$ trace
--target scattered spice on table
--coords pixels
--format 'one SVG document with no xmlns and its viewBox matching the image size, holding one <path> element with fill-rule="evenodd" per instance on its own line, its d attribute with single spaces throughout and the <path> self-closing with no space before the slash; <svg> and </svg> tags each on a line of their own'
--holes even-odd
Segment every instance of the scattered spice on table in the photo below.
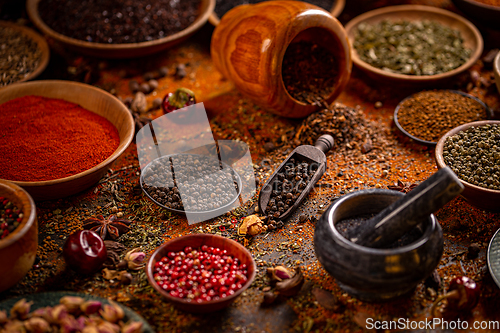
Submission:
<svg viewBox="0 0 500 333">
<path fill-rule="evenodd" d="M 443 148 L 443 157 L 446 164 L 452 168 L 459 178 L 469 183 L 485 188 L 496 190 L 500 190 L 500 125 L 495 124 L 480 126 L 474 126 L 467 129 L 447 138 Z"/>
<path fill-rule="evenodd" d="M 462 65 L 470 58 L 472 50 L 465 47 L 460 32 L 438 22 L 426 20 L 413 22 L 400 20 L 399 21 L 384 20 L 376 24 L 360 23 L 355 32 L 355 36 L 353 45 L 361 60 L 373 66 L 392 73 L 415 75 L 433 75 L 448 72 Z"/>
<path fill-rule="evenodd" d="M 25 34 L 16 29 L 9 27 L 3 26 L 0 30 L 0 87 L 23 80 L 34 72 L 37 68 L 41 59 L 42 53 L 36 42 Z"/>
<path fill-rule="evenodd" d="M 399 105 L 397 113 L 397 121 L 403 129 L 413 136 L 419 139 L 431 142 L 436 142 L 448 131 L 462 124 L 480 120 L 484 120 L 488 117 L 486 109 L 482 104 L 472 97 L 467 96 L 458 92 L 446 90 L 432 90 L 419 92 L 402 101 Z"/>
<path fill-rule="evenodd" d="M 160 39 L 172 35 L 185 29 L 194 22 L 199 13 L 200 1 L 196 0 L 177 1 L 161 0 L 146 1 L 142 0 L 106 0 L 102 1 L 94 0 L 83 1 L 73 0 L 66 1 L 56 0 L 41 0 L 38 5 L 39 14 L 44 23 L 56 32 L 69 37 L 93 43 L 118 44 L 125 43 L 138 43 Z"/>
<path fill-rule="evenodd" d="M 7 237 L 11 233 L 18 227 L 22 220 L 24 216 L 22 210 L 13 204 L 13 202 L 6 198 L 0 196 L 0 239 Z"/>
<path fill-rule="evenodd" d="M 335 59 L 334 54 L 321 45 L 305 41 L 291 43 L 288 47 L 283 58 L 282 67 L 282 78 L 286 89 L 291 96 L 301 102 L 309 104 L 315 104 L 327 99 L 332 92 L 338 75 L 338 65 Z"/>
<path fill-rule="evenodd" d="M 60 99 L 47 98 L 39 96 L 28 95 L 14 99 L 0 105 L 0 122 L 3 128 L 0 140 L 0 178 L 17 181 L 43 181 L 71 176 L 92 168 L 106 159 L 116 150 L 120 141 L 118 131 L 107 119 L 76 104 Z"/>
</svg>

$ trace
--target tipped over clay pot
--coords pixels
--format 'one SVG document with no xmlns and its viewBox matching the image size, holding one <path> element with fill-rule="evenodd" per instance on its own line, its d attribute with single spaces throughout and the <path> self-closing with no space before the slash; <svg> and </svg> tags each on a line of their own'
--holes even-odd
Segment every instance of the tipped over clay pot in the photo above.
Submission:
<svg viewBox="0 0 500 333">
<path fill-rule="evenodd" d="M 343 237 L 340 231 L 339 222 L 357 217 L 377 214 L 392 203 L 401 198 L 405 194 L 395 191 L 380 189 L 369 189 L 353 192 L 342 197 L 333 203 L 322 216 L 316 227 L 314 237 L 314 245 L 317 258 L 328 273 L 333 276 L 341 288 L 352 296 L 367 301 L 382 301 L 391 299 L 411 292 L 415 286 L 429 276 L 437 266 L 443 253 L 443 237 L 442 230 L 434 215 L 430 215 L 409 233 L 403 236 L 404 242 L 391 248 L 372 248 L 358 245 Z"/>
<path fill-rule="evenodd" d="M 211 44 L 211 56 L 215 66 L 225 77 L 233 82 L 238 90 L 264 108 L 278 115 L 290 118 L 302 118 L 319 109 L 319 106 L 299 101 L 290 95 L 285 86 L 282 75 L 283 58 L 291 43 L 308 42 L 324 48 L 332 54 L 336 69 L 336 74 L 329 95 L 324 100 L 329 104 L 335 100 L 345 87 L 350 77 L 352 65 L 350 45 L 344 28 L 340 22 L 328 12 L 317 6 L 302 1 L 266 1 L 257 4 L 237 6 L 225 14 L 213 32 Z"/>
</svg>

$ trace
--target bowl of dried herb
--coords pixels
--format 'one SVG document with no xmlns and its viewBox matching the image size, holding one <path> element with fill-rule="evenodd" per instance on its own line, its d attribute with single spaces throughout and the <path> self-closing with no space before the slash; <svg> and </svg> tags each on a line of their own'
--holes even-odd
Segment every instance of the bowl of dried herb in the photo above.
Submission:
<svg viewBox="0 0 500 333">
<path fill-rule="evenodd" d="M 0 87 L 33 79 L 40 75 L 48 65 L 50 54 L 49 48 L 45 38 L 30 28 L 6 21 L 0 21 L 0 41 L 2 45 L 0 49 L 0 73 L 3 73 L 0 77 Z"/>
<path fill-rule="evenodd" d="M 476 121 L 491 119 L 494 116 L 492 110 L 482 101 L 476 97 L 461 91 L 453 90 L 423 90 L 405 98 L 396 107 L 394 113 L 394 123 L 402 133 L 417 142 L 426 145 L 435 146 L 440 138 L 448 131 L 460 125 Z"/>
<path fill-rule="evenodd" d="M 352 46 L 352 53 L 353 63 L 371 78 L 377 81 L 389 82 L 407 85 L 423 85 L 443 83 L 470 68 L 478 59 L 482 52 L 484 43 L 480 32 L 473 24 L 461 16 L 443 9 L 429 6 L 413 5 L 400 5 L 380 8 L 360 15 L 348 22 L 345 28 Z"/>
<path fill-rule="evenodd" d="M 11 182 L 0 180 L 0 285 L 0 292 L 8 289 L 13 286 L 25 276 L 34 264 L 38 245 L 38 229 L 35 203 L 29 194 L 23 189 L 17 185 Z"/>
<path fill-rule="evenodd" d="M 108 170 L 112 163 L 125 151 L 132 141 L 134 134 L 134 122 L 131 114 L 125 105 L 117 98 L 104 90 L 83 83 L 54 80 L 40 80 L 11 85 L 0 89 L 0 123 L 4 125 L 0 141 L 0 178 L 10 181 L 24 188 L 36 200 L 49 200 L 67 197 L 85 190 L 97 183 Z"/>
<path fill-rule="evenodd" d="M 473 122 L 461 125 L 444 134 L 438 142 L 435 151 L 435 157 L 438 167 L 441 168 L 448 166 L 455 172 L 465 188 L 461 194 L 470 204 L 479 208 L 492 211 L 500 211 L 500 121 L 496 120 L 486 120 Z"/>
<path fill-rule="evenodd" d="M 101 1 L 93 0 L 89 1 L 69 0 L 27 0 L 26 9 L 29 17 L 36 27 L 59 45 L 82 54 L 102 58 L 130 58 L 146 56 L 174 46 L 190 37 L 206 23 L 215 6 L 215 0 L 193 0 L 179 1 L 159 0 L 147 1 L 141 0 L 122 2 L 107 0 Z"/>
</svg>

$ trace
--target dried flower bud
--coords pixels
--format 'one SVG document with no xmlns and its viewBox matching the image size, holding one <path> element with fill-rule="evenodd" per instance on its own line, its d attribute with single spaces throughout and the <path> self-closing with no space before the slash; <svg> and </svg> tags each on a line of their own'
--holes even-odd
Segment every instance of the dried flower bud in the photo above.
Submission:
<svg viewBox="0 0 500 333">
<path fill-rule="evenodd" d="M 281 281 L 292 278 L 295 275 L 289 270 L 283 266 L 277 266 L 274 268 L 268 268 L 267 270 L 268 274 L 270 274 L 272 280 Z"/>
<path fill-rule="evenodd" d="M 0 313 L 0 325 L 6 323 L 8 320 L 7 312 L 5 310 L 1 310 Z"/>
<path fill-rule="evenodd" d="M 276 283 L 276 289 L 281 295 L 286 296 L 293 296 L 297 294 L 300 290 L 302 286 L 304 283 L 304 277 L 300 268 L 300 266 L 297 266 L 295 275 L 292 278 L 281 281 Z"/>
<path fill-rule="evenodd" d="M 142 333 L 143 325 L 141 322 L 130 322 L 121 327 L 121 332 L 124 333 Z"/>
<path fill-rule="evenodd" d="M 119 333 L 120 331 L 120 327 L 113 323 L 104 321 L 100 323 L 99 324 L 97 327 L 99 333 Z"/>
<path fill-rule="evenodd" d="M 43 318 L 37 317 L 32 317 L 24 322 L 24 323 L 25 328 L 28 332 L 39 333 L 51 332 L 51 328 L 49 323 L 45 320 Z"/>
<path fill-rule="evenodd" d="M 51 309 L 50 313 L 51 319 L 48 321 L 52 324 L 53 323 L 58 323 L 67 316 L 68 316 L 68 313 L 65 305 L 61 304 L 58 304 Z"/>
<path fill-rule="evenodd" d="M 104 307 L 99 312 L 104 319 L 112 323 L 115 323 L 124 318 L 124 312 L 122 308 L 118 305 L 110 300 L 109 299 L 110 304 L 106 304 L 102 306 Z"/>
<path fill-rule="evenodd" d="M 26 319 L 30 311 L 31 304 L 33 304 L 33 302 L 26 302 L 26 299 L 23 298 L 15 303 L 11 309 L 10 312 L 11 319 L 18 319 L 22 320 Z"/>
<path fill-rule="evenodd" d="M 8 332 L 6 333 L 13 332 L 25 332 L 24 325 L 22 321 L 15 319 L 17 320 L 11 320 L 7 322 L 3 328 L 2 332 Z"/>
<path fill-rule="evenodd" d="M 89 300 L 82 304 L 80 308 L 82 312 L 86 315 L 91 315 L 89 314 L 97 313 L 100 309 L 101 311 L 102 306 L 101 302 L 93 300 Z"/>
<path fill-rule="evenodd" d="M 82 333 L 99 333 L 99 331 L 97 327 L 95 326 L 86 326 L 82 331 Z"/>
<path fill-rule="evenodd" d="M 67 315 L 67 316 L 61 319 L 59 323 L 58 323 L 61 329 L 61 332 L 65 332 L 69 333 L 76 332 L 80 332 L 84 327 L 85 322 L 81 322 L 76 319 L 71 315 Z"/>
<path fill-rule="evenodd" d="M 80 306 L 86 301 L 83 298 L 75 296 L 63 296 L 60 300 L 60 304 L 62 304 L 66 306 L 67 311 L 71 313 L 75 313 L 76 311 L 80 310 Z"/>
<path fill-rule="evenodd" d="M 144 252 L 139 252 L 141 248 L 135 248 L 125 254 L 125 260 L 127 261 L 127 265 L 129 269 L 135 270 L 139 270 L 143 268 L 144 266 L 144 260 L 146 256 Z"/>
</svg>

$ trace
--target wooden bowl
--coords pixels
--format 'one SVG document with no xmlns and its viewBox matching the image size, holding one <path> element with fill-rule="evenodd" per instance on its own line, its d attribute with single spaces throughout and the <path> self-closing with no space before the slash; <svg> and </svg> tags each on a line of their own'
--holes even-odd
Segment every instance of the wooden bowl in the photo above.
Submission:
<svg viewBox="0 0 500 333">
<path fill-rule="evenodd" d="M 493 68 L 495 79 L 497 89 L 500 94 L 500 50 L 495 57 L 494 59 Z"/>
<path fill-rule="evenodd" d="M 148 279 L 153 288 L 166 299 L 180 309 L 188 312 L 199 313 L 204 313 L 216 311 L 224 308 L 228 306 L 244 291 L 250 286 L 254 279 L 256 274 L 256 264 L 251 254 L 244 246 L 237 242 L 228 238 L 212 234 L 192 234 L 179 237 L 171 240 L 158 247 L 149 259 L 146 269 Z M 232 295 L 219 299 L 200 303 L 196 303 L 172 296 L 158 285 L 154 279 L 153 275 L 155 263 L 165 256 L 171 251 L 181 251 L 187 246 L 197 249 L 203 245 L 217 247 L 223 250 L 227 250 L 228 254 L 239 259 L 240 263 L 247 265 L 248 279 L 244 285 Z"/>
<path fill-rule="evenodd" d="M 329 96 L 325 99 L 328 104 L 332 103 L 346 86 L 350 77 L 352 65 L 350 46 L 343 25 L 326 11 L 309 3 L 298 1 L 265 1 L 251 5 L 240 5 L 227 12 L 216 27 L 212 35 L 211 56 L 215 66 L 225 77 L 233 82 L 238 90 L 264 108 L 280 116 L 291 118 L 303 118 L 319 109 L 318 105 L 304 103 L 292 97 L 285 88 L 282 76 L 282 64 L 286 51 L 290 44 L 298 42 L 310 42 L 322 46 L 334 55 L 338 74 Z"/>
<path fill-rule="evenodd" d="M 185 40 L 192 35 L 206 23 L 215 6 L 215 0 L 201 0 L 200 10 L 200 14 L 192 24 L 185 29 L 177 33 L 155 40 L 137 43 L 108 44 L 100 43 L 94 43 L 76 39 L 61 34 L 53 30 L 43 22 L 38 12 L 38 3 L 42 0 L 27 0 L 26 9 L 29 17 L 36 27 L 46 35 L 65 47 L 78 53 L 101 58 L 112 58 L 112 59 L 141 57 L 161 51 L 171 47 Z"/>
<path fill-rule="evenodd" d="M 500 190 L 495 190 L 477 186 L 460 179 L 465 188 L 461 194 L 470 204 L 479 208 L 491 211 L 500 211 Z M 495 124 L 500 125 L 500 121 L 496 120 L 486 120 L 484 121 L 480 121 L 464 124 L 453 129 L 446 133 L 437 143 L 435 151 L 435 157 L 438 168 L 442 168 L 446 166 L 443 155 L 444 144 L 447 138 L 467 129 L 468 128 L 474 126 L 480 126 L 488 124 Z"/>
<path fill-rule="evenodd" d="M 10 22 L 4 21 L 0 21 L 0 29 L 6 28 L 10 28 L 16 30 L 21 33 L 25 35 L 36 43 L 41 52 L 41 57 L 38 65 L 34 71 L 24 78 L 20 80 L 15 82 L 16 83 L 24 82 L 35 78 L 43 72 L 47 66 L 50 58 L 50 50 L 48 46 L 47 42 L 44 37 L 43 37 L 32 29 Z"/>
<path fill-rule="evenodd" d="M 25 276 L 31 268 L 34 262 L 38 246 L 38 229 L 35 203 L 29 194 L 23 189 L 14 183 L 3 180 L 0 180 L 0 196 L 6 198 L 22 211 L 24 215 L 21 222 L 17 228 L 6 237 L 0 240 L 0 292 L 4 291 L 13 286 Z"/>
<path fill-rule="evenodd" d="M 364 13 L 356 17 L 347 23 L 345 28 L 351 45 L 354 45 L 355 33 L 359 25 L 363 23 L 376 24 L 384 20 L 390 20 L 395 21 L 404 20 L 412 22 L 414 21 L 431 20 L 460 32 L 465 47 L 473 50 L 470 59 L 457 68 L 448 72 L 432 75 L 409 75 L 389 72 L 375 67 L 361 60 L 354 47 L 352 49 L 352 58 L 355 65 L 373 79 L 377 81 L 414 86 L 421 86 L 445 82 L 470 68 L 479 58 L 482 52 L 484 43 L 480 32 L 473 24 L 461 16 L 443 9 L 429 6 L 413 5 L 400 5 L 381 8 Z"/>
<path fill-rule="evenodd" d="M 0 89 L 0 104 L 15 98 L 30 95 L 36 95 L 51 98 L 57 98 L 78 104 L 82 107 L 104 117 L 112 123 L 118 130 L 120 141 L 119 145 L 115 152 L 105 160 L 89 170 L 67 177 L 53 180 L 29 182 L 27 181 L 11 181 L 22 187 L 36 200 L 48 200 L 66 197 L 80 192 L 90 187 L 99 181 L 113 163 L 129 146 L 134 136 L 134 121 L 127 107 L 114 96 L 105 91 L 90 85 L 70 81 L 48 80 L 40 80 L 11 85 Z"/>
<path fill-rule="evenodd" d="M 335 17 L 338 17 L 343 10 L 345 6 L 345 0 L 337 0 L 332 3 L 332 7 L 330 10 L 331 15 Z M 219 24 L 220 20 L 219 16 L 214 12 L 209 16 L 208 20 L 212 25 L 216 26 Z"/>
<path fill-rule="evenodd" d="M 456 7 L 462 11 L 465 15 L 480 25 L 483 25 L 496 30 L 500 30 L 500 6 L 495 6 L 482 3 L 477 1 L 471 0 L 452 0 Z"/>
</svg>

